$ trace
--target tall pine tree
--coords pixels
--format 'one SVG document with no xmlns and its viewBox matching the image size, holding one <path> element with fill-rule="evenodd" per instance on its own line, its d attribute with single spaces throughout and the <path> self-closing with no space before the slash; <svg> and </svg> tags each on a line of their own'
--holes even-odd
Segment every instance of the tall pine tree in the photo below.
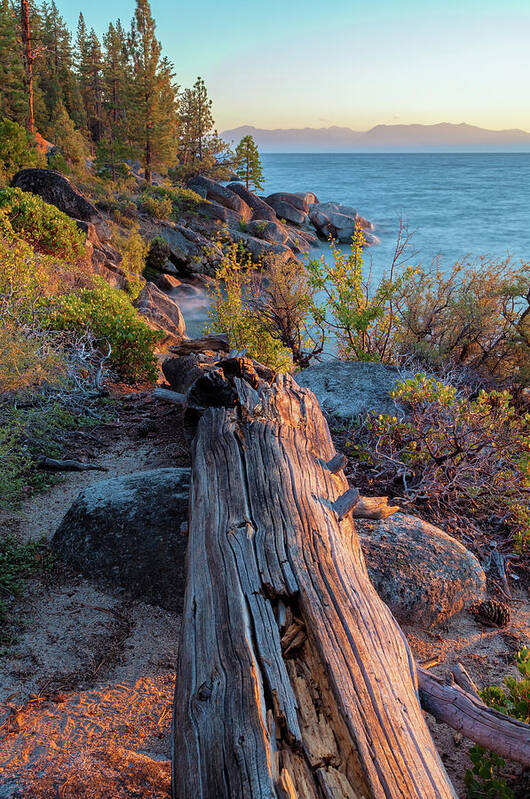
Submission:
<svg viewBox="0 0 530 799">
<path fill-rule="evenodd" d="M 146 182 L 151 183 L 153 169 L 162 165 L 171 166 L 176 158 L 177 113 L 176 92 L 172 68 L 169 62 L 161 57 L 161 46 L 155 35 L 155 23 L 152 16 L 148 0 L 136 0 L 137 4 L 129 39 L 129 48 L 133 68 L 130 98 L 130 119 L 132 138 L 136 154 L 143 164 Z"/>
</svg>

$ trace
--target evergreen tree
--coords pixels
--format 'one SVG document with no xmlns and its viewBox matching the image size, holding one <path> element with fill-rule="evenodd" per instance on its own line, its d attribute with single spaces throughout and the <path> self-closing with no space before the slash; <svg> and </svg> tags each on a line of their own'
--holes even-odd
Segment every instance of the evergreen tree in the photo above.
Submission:
<svg viewBox="0 0 530 799">
<path fill-rule="evenodd" d="M 233 155 L 228 146 L 219 136 L 214 127 L 214 122 L 212 112 L 212 102 L 209 96 L 203 79 L 199 76 L 192 88 L 185 90 L 181 97 L 179 123 L 179 159 L 181 166 L 181 175 L 186 176 L 193 174 L 207 173 L 214 177 L 223 178 L 228 176 L 233 162 Z"/>
<path fill-rule="evenodd" d="M 10 0 L 0 0 L 0 116 L 22 124 L 26 124 L 27 114 L 27 100 L 25 86 L 25 74 L 21 49 L 18 38 L 18 17 Z"/>
<path fill-rule="evenodd" d="M 36 68 L 39 86 L 43 96 L 45 118 L 37 119 L 37 125 L 46 132 L 54 125 L 57 109 L 61 103 L 70 117 L 79 125 L 81 121 L 79 114 L 81 106 L 78 90 L 77 80 L 73 70 L 73 58 L 70 33 L 53 0 L 51 3 L 44 2 L 38 15 L 34 15 L 36 20 L 34 39 L 38 42 L 40 54 Z"/>
<path fill-rule="evenodd" d="M 263 176 L 261 163 L 258 150 L 255 142 L 252 136 L 248 135 L 242 138 L 235 151 L 235 170 L 238 177 L 244 181 L 247 189 L 252 185 L 255 190 L 263 190 Z"/>
<path fill-rule="evenodd" d="M 117 165 L 128 157 L 131 148 L 130 143 L 127 108 L 128 98 L 128 56 L 123 29 L 119 20 L 114 24 L 110 23 L 107 32 L 103 37 L 104 49 L 103 76 L 103 91 L 104 137 L 98 149 L 98 160 L 109 164 L 113 180 L 116 176 Z"/>
<path fill-rule="evenodd" d="M 155 23 L 152 17 L 148 0 L 136 0 L 137 4 L 129 39 L 129 47 L 133 68 L 130 101 L 130 118 L 132 137 L 136 153 L 143 163 L 146 182 L 151 183 L 153 168 L 165 164 L 170 166 L 175 159 L 177 124 L 176 90 L 172 68 L 169 62 L 161 57 L 161 46 L 155 35 Z"/>
</svg>

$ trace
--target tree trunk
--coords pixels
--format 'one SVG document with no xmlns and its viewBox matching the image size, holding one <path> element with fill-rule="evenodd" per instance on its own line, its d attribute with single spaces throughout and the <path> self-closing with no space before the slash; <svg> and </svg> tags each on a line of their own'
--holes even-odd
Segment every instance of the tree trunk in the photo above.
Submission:
<svg viewBox="0 0 530 799">
<path fill-rule="evenodd" d="M 23 46 L 26 75 L 26 81 L 28 93 L 28 110 L 26 126 L 27 130 L 30 134 L 34 134 L 34 103 L 33 80 L 33 65 L 34 57 L 32 52 L 28 4 L 27 0 L 21 0 L 21 35 Z"/>
<path fill-rule="evenodd" d="M 432 741 L 419 704 L 416 669 L 404 635 L 370 583 L 352 518 L 355 497 L 336 503 L 349 489 L 338 463 L 327 426 L 314 395 L 287 376 L 278 376 L 271 386 L 243 367 L 231 382 L 234 392 L 232 407 L 209 407 L 200 420 L 193 445 L 187 585 L 178 667 L 174 713 L 173 788 L 174 799 L 332 799 L 426 799 L 456 796 Z"/>
</svg>

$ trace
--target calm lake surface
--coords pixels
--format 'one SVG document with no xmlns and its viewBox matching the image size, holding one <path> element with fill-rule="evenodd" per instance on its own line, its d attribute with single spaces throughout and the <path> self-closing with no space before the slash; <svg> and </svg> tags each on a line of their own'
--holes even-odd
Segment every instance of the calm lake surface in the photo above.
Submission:
<svg viewBox="0 0 530 799">
<path fill-rule="evenodd" d="M 372 221 L 380 243 L 365 250 L 365 265 L 372 265 L 372 278 L 378 279 L 391 263 L 400 217 L 408 224 L 416 254 L 409 263 L 429 265 L 438 256 L 446 267 L 465 255 L 473 257 L 488 254 L 496 258 L 504 258 L 508 252 L 516 259 L 530 260 L 530 154 L 262 154 L 263 171 L 265 176 L 264 195 L 279 191 L 298 192 L 313 191 L 321 202 L 335 201 L 356 207 L 360 215 Z M 180 296 L 178 289 L 173 293 L 182 309 L 190 335 L 200 335 L 207 314 L 207 300 L 202 292 L 195 296 Z M 317 257 L 329 253 L 326 243 L 312 253 Z"/>
<path fill-rule="evenodd" d="M 518 259 L 530 260 L 530 154 L 262 154 L 265 182 L 263 195 L 279 191 L 313 191 L 320 201 L 337 201 L 356 207 L 359 214 L 375 223 L 375 232 L 381 243 L 367 250 L 373 261 L 374 278 L 382 273 L 391 262 L 400 216 L 409 226 L 409 231 L 416 231 L 412 241 L 417 254 L 413 263 L 429 264 L 438 255 L 447 266 L 466 254 L 476 256 L 488 254 L 500 259 L 509 252 Z"/>
</svg>

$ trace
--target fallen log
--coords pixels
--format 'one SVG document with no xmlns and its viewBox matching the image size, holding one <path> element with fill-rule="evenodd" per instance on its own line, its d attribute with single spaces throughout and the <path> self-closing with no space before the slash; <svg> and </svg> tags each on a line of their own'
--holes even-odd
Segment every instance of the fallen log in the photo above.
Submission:
<svg viewBox="0 0 530 799">
<path fill-rule="evenodd" d="M 233 398 L 227 398 L 226 407 L 209 407 L 201 416 L 193 444 L 187 582 L 174 704 L 172 789 L 174 799 L 303 799 L 423 799 L 456 797 L 431 738 L 418 701 L 416 668 L 404 635 L 370 583 L 352 518 L 357 498 L 354 494 L 337 506 L 337 500 L 349 491 L 347 481 L 337 465 L 329 431 L 314 395 L 287 376 L 278 376 L 273 383 L 232 377 Z"/>
<path fill-rule="evenodd" d="M 419 689 L 422 706 L 440 721 L 444 722 L 464 736 L 507 759 L 530 766 L 530 726 L 487 706 L 472 690 L 473 683 L 465 671 L 465 676 L 459 673 L 459 679 L 463 682 L 469 679 L 468 690 L 452 683 L 448 683 L 422 668 L 418 668 Z"/>
<path fill-rule="evenodd" d="M 37 462 L 37 466 L 40 468 L 52 471 L 86 471 L 90 470 L 97 471 L 108 471 L 108 468 L 100 465 L 81 462 L 73 459 L 60 460 L 47 457 L 40 457 Z"/>
</svg>

